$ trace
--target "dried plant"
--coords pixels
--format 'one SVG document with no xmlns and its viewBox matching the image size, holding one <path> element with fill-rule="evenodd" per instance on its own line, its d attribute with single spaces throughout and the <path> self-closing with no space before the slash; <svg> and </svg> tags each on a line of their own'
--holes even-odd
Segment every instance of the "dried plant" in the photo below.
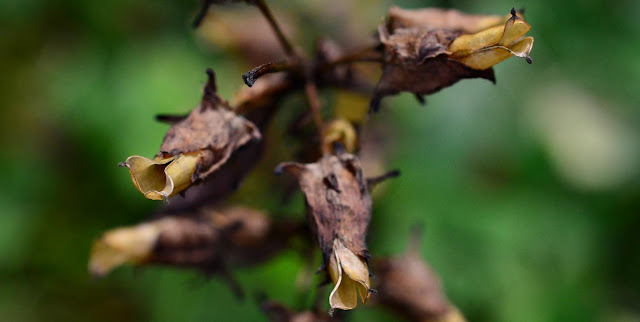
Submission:
<svg viewBox="0 0 640 322">
<path fill-rule="evenodd" d="M 133 226 L 110 230 L 95 241 L 88 266 L 92 275 L 99 277 L 124 264 L 143 266 L 156 264 L 197 269 L 208 276 L 221 276 L 240 294 L 243 288 L 231 279 L 231 270 L 239 265 L 260 265 L 279 252 L 292 247 L 291 238 L 312 234 L 322 252 L 323 263 L 320 269 L 334 284 L 329 296 L 330 316 L 336 310 L 356 309 L 359 297 L 364 304 L 373 297 L 372 304 L 390 307 L 409 320 L 436 321 L 464 321 L 463 315 L 445 297 L 436 274 L 421 260 L 415 247 L 402 257 L 372 260 L 366 245 L 367 231 L 372 215 L 371 188 L 383 180 L 400 174 L 396 170 L 373 178 L 364 166 L 371 157 L 371 151 L 364 154 L 362 132 L 370 113 L 379 109 L 385 96 L 406 92 L 412 93 L 423 103 L 423 96 L 436 92 L 465 78 L 482 78 L 496 82 L 492 66 L 511 56 L 521 57 L 531 64 L 532 37 L 523 37 L 532 28 L 514 8 L 508 15 L 483 16 L 442 9 L 407 10 L 391 7 L 387 19 L 378 27 L 376 42 L 350 53 L 328 38 L 319 39 L 314 53 L 308 56 L 290 42 L 264 0 L 226 1 L 205 0 L 194 23 L 195 27 L 210 28 L 209 6 L 238 2 L 257 7 L 275 35 L 276 44 L 260 42 L 250 35 L 237 37 L 237 50 L 252 62 L 263 52 L 272 54 L 281 49 L 281 58 L 258 66 L 241 76 L 248 87 L 238 91 L 230 103 L 218 95 L 213 70 L 207 70 L 208 77 L 200 104 L 185 116 L 159 115 L 158 120 L 171 124 L 157 155 L 152 159 L 131 155 L 122 165 L 128 168 L 135 187 L 148 199 L 164 200 L 166 204 L 149 221 Z M 307 224 L 283 221 L 257 210 L 225 202 L 271 148 L 265 141 L 271 119 L 283 107 L 282 98 L 299 91 L 305 92 L 307 105 L 283 134 L 300 143 L 300 151 L 289 151 L 291 160 L 277 166 L 274 172 L 290 174 L 281 178 L 284 187 L 288 177 L 295 178 L 306 202 Z M 319 88 L 330 88 L 368 96 L 369 111 L 348 106 L 335 106 L 332 115 L 319 96 Z M 297 313 L 276 302 L 264 301 L 263 310 L 275 321 L 325 321 L 331 317 L 318 310 Z M 378 67 L 382 72 L 377 84 L 360 67 Z M 370 278 L 370 265 L 379 273 L 375 278 Z M 385 149 L 368 149 L 381 155 Z M 225 47 L 235 39 L 226 37 Z"/>
</svg>

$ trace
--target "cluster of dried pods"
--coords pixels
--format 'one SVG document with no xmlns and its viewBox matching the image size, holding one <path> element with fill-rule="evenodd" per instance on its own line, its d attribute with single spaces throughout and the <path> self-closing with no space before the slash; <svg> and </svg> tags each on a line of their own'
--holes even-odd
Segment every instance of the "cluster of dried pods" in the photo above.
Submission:
<svg viewBox="0 0 640 322">
<path fill-rule="evenodd" d="M 378 41 L 359 52 L 345 53 L 332 41 L 320 40 L 313 59 L 308 59 L 291 45 L 263 0 L 207 0 L 196 20 L 196 28 L 205 18 L 210 5 L 242 1 L 258 8 L 266 17 L 286 55 L 283 60 L 261 65 L 242 76 L 248 86 L 239 91 L 232 105 L 217 94 L 214 72 L 207 69 L 208 78 L 200 104 L 186 116 L 160 115 L 157 119 L 171 124 L 158 153 L 153 159 L 131 155 L 121 166 L 127 167 L 136 188 L 148 199 L 164 200 L 166 204 L 145 223 L 107 231 L 94 243 L 90 258 L 89 269 L 93 276 L 103 276 L 122 264 L 146 265 L 155 264 L 194 268 L 208 275 L 215 274 L 225 279 L 236 293 L 241 294 L 243 289 L 231 278 L 231 268 L 262 263 L 281 250 L 291 247 L 291 239 L 312 232 L 324 256 L 320 271 L 327 273 L 334 285 L 329 297 L 330 315 L 335 309 L 348 310 L 357 307 L 358 297 L 365 303 L 377 292 L 372 302 L 391 308 L 410 320 L 437 321 L 464 321 L 462 314 L 446 299 L 435 274 L 420 257 L 415 240 L 406 255 L 396 258 L 375 258 L 371 263 L 378 269 L 376 278 L 370 279 L 370 256 L 365 241 L 372 212 L 371 188 L 378 182 L 397 175 L 397 170 L 367 179 L 359 157 L 361 124 L 341 117 L 324 120 L 317 88 L 332 87 L 371 95 L 369 111 L 378 110 L 383 97 L 409 91 L 419 99 L 465 78 L 482 78 L 495 81 L 492 66 L 511 56 L 523 57 L 531 64 L 529 56 L 533 43 L 533 37 L 522 37 L 532 28 L 524 20 L 522 13 L 512 9 L 508 16 L 485 16 L 465 14 L 455 10 L 433 9 L 408 10 L 392 7 L 385 22 L 378 27 Z M 242 205 L 221 205 L 259 161 L 264 151 L 264 137 L 272 116 L 278 111 L 282 98 L 299 90 L 305 91 L 309 105 L 307 119 L 313 120 L 314 131 L 300 139 L 319 144 L 305 147 L 313 151 L 296 162 L 284 162 L 275 167 L 276 174 L 287 173 L 295 178 L 306 199 L 307 223 L 285 221 Z M 295 312 L 274 301 L 264 301 L 263 308 L 273 320 L 321 321 L 329 318 L 323 310 Z M 352 66 L 358 62 L 375 62 L 382 66 L 382 76 L 375 86 Z M 168 205 L 169 198 L 182 194 Z"/>
</svg>

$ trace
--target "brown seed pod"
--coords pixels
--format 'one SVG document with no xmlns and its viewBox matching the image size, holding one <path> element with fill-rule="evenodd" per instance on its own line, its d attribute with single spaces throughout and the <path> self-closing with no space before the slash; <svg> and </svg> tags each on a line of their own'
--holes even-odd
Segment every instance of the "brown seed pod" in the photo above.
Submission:
<svg viewBox="0 0 640 322">
<path fill-rule="evenodd" d="M 175 123 L 166 134 L 159 152 L 154 159 L 149 159 L 139 156 L 130 156 L 122 165 L 127 167 L 130 171 L 132 180 L 137 189 L 149 199 L 160 200 L 166 200 L 213 173 L 228 161 L 233 152 L 250 141 L 262 139 L 259 130 L 253 123 L 235 113 L 225 101 L 217 95 L 213 71 L 209 69 L 207 73 L 209 77 L 200 105 L 184 118 Z"/>
<path fill-rule="evenodd" d="M 329 299 L 332 310 L 336 308 L 345 310 L 352 309 L 357 305 L 358 293 L 364 303 L 368 300 L 371 292 L 367 262 L 370 256 L 366 247 L 365 239 L 371 216 L 371 196 L 358 159 L 355 155 L 343 152 L 336 155 L 325 156 L 316 163 L 304 164 L 289 162 L 280 164 L 276 169 L 277 173 L 285 171 L 296 176 L 307 201 L 307 215 L 310 227 L 317 239 L 323 254 L 324 262 L 335 285 Z"/>
<path fill-rule="evenodd" d="M 452 304 L 448 300 L 443 290 L 438 276 L 420 255 L 418 247 L 419 241 L 418 236 L 414 236 L 410 243 L 407 251 L 403 255 L 389 258 L 384 258 L 375 260 L 376 270 L 376 286 L 379 292 L 375 302 L 390 308 L 402 316 L 412 321 L 439 322 L 462 322 L 466 321 L 461 312 Z"/>
</svg>

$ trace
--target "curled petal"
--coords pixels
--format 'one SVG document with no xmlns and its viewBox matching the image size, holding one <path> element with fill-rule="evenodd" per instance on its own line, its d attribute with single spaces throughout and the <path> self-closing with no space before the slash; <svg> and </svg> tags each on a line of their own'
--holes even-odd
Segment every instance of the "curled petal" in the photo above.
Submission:
<svg viewBox="0 0 640 322">
<path fill-rule="evenodd" d="M 142 263 L 149 259 L 157 240 L 161 230 L 168 224 L 168 220 L 162 220 L 151 223 L 143 224 L 137 226 L 120 228 L 106 232 L 101 238 L 94 243 L 90 256 L 89 266 L 89 270 L 93 276 L 100 277 L 105 275 L 115 268 L 124 264 L 131 263 Z"/>
<path fill-rule="evenodd" d="M 166 158 L 158 157 L 151 159 L 139 156 L 132 156 L 127 159 L 124 164 L 129 170 L 134 185 L 146 198 L 154 200 L 166 200 L 184 190 L 192 184 L 192 179 L 198 160 L 200 156 L 200 152 L 192 152 Z"/>
<path fill-rule="evenodd" d="M 533 46 L 534 38 L 532 37 L 526 37 L 508 47 L 498 45 L 489 47 L 475 52 L 474 53 L 457 59 L 458 61 L 471 68 L 481 70 L 487 69 L 512 56 L 525 58 L 531 64 L 531 60 L 529 54 Z"/>
<path fill-rule="evenodd" d="M 334 143 L 338 142 L 343 145 L 347 152 L 353 153 L 357 146 L 357 134 L 355 129 L 352 124 L 348 121 L 344 119 L 336 119 L 327 124 L 323 132 L 323 145 L 330 146 Z"/>
<path fill-rule="evenodd" d="M 358 293 L 363 303 L 367 302 L 370 296 L 371 290 L 369 287 L 369 272 L 365 262 L 346 247 L 337 238 L 334 242 L 334 253 L 330 256 L 328 267 L 331 278 L 335 285 L 330 295 L 329 299 L 331 310 L 337 309 L 348 310 L 355 308 L 357 304 Z"/>
<path fill-rule="evenodd" d="M 533 45 L 533 37 L 522 38 L 532 27 L 512 10 L 512 17 L 507 20 L 504 27 L 498 26 L 470 35 L 463 35 L 457 38 L 450 44 L 449 48 L 452 58 L 471 68 L 479 70 L 487 69 L 511 56 L 515 56 L 525 58 L 529 64 L 531 61 L 529 54 Z"/>
<path fill-rule="evenodd" d="M 333 254 L 329 261 L 329 271 L 332 279 L 335 284 L 334 288 L 330 294 L 329 301 L 332 310 L 336 309 L 347 310 L 354 309 L 357 305 L 357 293 L 354 281 L 344 274 L 340 265 L 337 255 Z"/>
</svg>

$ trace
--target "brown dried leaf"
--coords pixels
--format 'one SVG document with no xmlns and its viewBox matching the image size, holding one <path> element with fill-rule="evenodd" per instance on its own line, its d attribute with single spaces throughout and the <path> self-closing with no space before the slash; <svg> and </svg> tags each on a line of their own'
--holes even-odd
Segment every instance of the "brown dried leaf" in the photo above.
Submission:
<svg viewBox="0 0 640 322">
<path fill-rule="evenodd" d="M 168 199 L 198 181 L 205 178 L 217 170 L 228 161 L 233 152 L 250 141 L 261 139 L 260 132 L 254 124 L 235 113 L 224 100 L 217 95 L 213 71 L 208 70 L 209 80 L 204 89 L 204 93 L 201 103 L 190 114 L 173 125 L 166 134 L 159 153 L 153 160 L 138 156 L 129 157 L 123 165 L 128 167 L 135 187 L 148 198 L 157 200 Z M 178 161 L 180 165 L 174 165 Z"/>
</svg>

